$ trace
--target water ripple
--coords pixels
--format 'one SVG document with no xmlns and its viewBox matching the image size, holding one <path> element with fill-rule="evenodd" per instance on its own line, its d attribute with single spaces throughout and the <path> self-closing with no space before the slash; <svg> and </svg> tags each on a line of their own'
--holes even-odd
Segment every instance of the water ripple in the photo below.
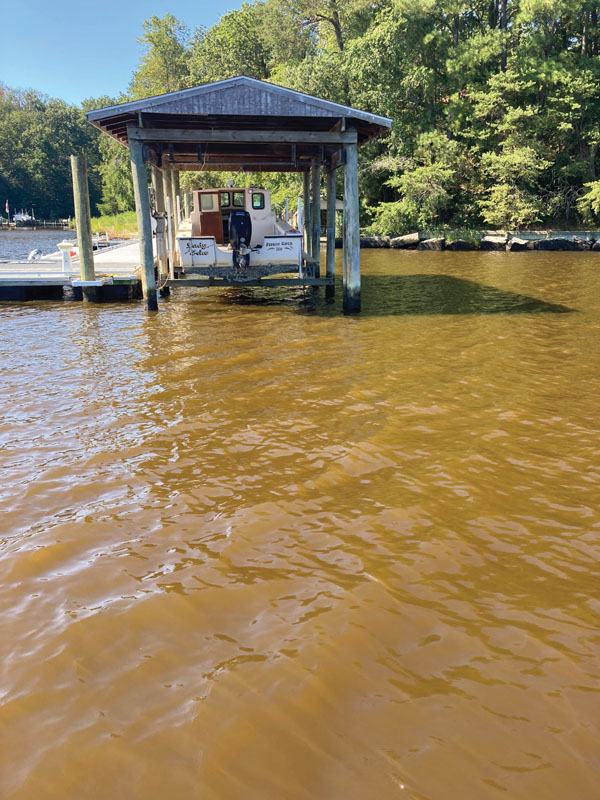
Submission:
<svg viewBox="0 0 600 800">
<path fill-rule="evenodd" d="M 10 305 L 1 306 L 0 542 L 2 637 L 0 684 L 0 728 L 3 732 L 0 787 L 6 799 L 121 796 L 235 798 L 405 798 L 586 797 L 597 796 L 599 510 L 596 497 L 600 468 L 597 415 L 599 314 L 596 254 L 520 254 L 382 253 L 365 253 L 364 316 L 348 319 L 317 293 L 240 289 L 177 291 L 155 317 L 138 306 Z"/>
</svg>

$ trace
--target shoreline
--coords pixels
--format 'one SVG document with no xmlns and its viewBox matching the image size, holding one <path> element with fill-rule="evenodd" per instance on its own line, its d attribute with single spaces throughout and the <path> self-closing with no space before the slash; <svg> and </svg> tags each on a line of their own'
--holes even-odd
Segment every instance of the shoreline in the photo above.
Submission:
<svg viewBox="0 0 600 800">
<path fill-rule="evenodd" d="M 600 251 L 600 231 L 593 230 L 577 231 L 554 230 L 542 231 L 524 231 L 524 232 L 461 230 L 443 234 L 424 231 L 414 232 L 396 237 L 372 235 L 360 235 L 360 248 L 388 248 L 405 250 L 440 251 L 498 251 L 513 252 L 536 251 Z"/>
</svg>

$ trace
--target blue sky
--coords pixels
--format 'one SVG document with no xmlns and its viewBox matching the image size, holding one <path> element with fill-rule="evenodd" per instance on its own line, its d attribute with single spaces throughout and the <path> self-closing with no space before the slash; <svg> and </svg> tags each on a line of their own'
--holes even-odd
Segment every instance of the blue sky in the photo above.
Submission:
<svg viewBox="0 0 600 800">
<path fill-rule="evenodd" d="M 134 70 L 142 54 L 142 47 L 137 41 L 142 32 L 142 22 L 153 14 L 161 16 L 169 12 L 192 29 L 200 25 L 211 26 L 224 12 L 241 6 L 243 0 L 172 0 L 168 4 L 151 0 L 103 0 L 97 3 L 86 0 L 56 0 L 52 3 L 47 0 L 6 0 L 0 12 L 0 81 L 12 88 L 32 88 L 71 103 L 79 103 L 86 98 L 104 95 L 116 96 L 127 88 Z"/>
</svg>

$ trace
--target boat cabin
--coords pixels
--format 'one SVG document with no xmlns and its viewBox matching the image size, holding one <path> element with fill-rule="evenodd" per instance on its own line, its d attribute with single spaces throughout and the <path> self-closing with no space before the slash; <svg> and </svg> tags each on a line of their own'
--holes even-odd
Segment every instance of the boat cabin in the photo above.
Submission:
<svg viewBox="0 0 600 800">
<path fill-rule="evenodd" d="M 265 236 L 274 234 L 275 215 L 271 208 L 270 191 L 256 187 L 244 188 L 222 188 L 198 190 L 193 192 L 193 210 L 191 216 L 191 237 L 214 237 L 217 245 L 229 244 L 229 222 L 231 211 L 245 211 L 249 213 L 252 225 L 251 247 L 262 244 Z"/>
<path fill-rule="evenodd" d="M 233 268 L 240 280 L 243 272 L 247 280 L 279 272 L 302 271 L 302 235 L 271 209 L 270 191 L 259 187 L 222 187 L 197 190 L 192 193 L 193 210 L 189 218 L 181 222 L 175 238 L 179 262 L 177 273 L 183 276 L 188 272 L 214 277 L 221 277 Z"/>
</svg>

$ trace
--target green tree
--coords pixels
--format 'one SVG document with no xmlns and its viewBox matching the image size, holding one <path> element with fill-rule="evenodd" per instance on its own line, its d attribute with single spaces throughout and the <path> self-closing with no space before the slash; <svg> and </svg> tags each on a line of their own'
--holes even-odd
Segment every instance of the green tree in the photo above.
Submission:
<svg viewBox="0 0 600 800">
<path fill-rule="evenodd" d="M 100 140 L 99 145 L 101 160 L 99 171 L 102 181 L 102 200 L 97 207 L 101 214 L 111 214 L 134 209 L 135 204 L 129 152 L 123 145 L 107 136 L 103 136 Z"/>
<path fill-rule="evenodd" d="M 133 99 L 139 99 L 155 95 L 179 90 L 189 85 L 188 51 L 189 29 L 168 12 L 163 18 L 154 15 L 143 23 L 143 34 L 138 41 L 143 44 L 145 50 L 129 87 L 129 93 Z"/>
<path fill-rule="evenodd" d="M 458 143 L 437 132 L 432 132 L 420 135 L 413 157 L 400 160 L 396 167 L 401 173 L 393 176 L 386 182 L 400 193 L 400 199 L 394 203 L 384 203 L 379 206 L 371 230 L 375 233 L 400 234 L 418 228 L 426 228 L 448 222 L 460 210 L 455 206 L 459 183 L 467 178 L 468 160 Z"/>
<path fill-rule="evenodd" d="M 128 149 L 116 140 L 97 131 L 98 162 L 97 172 L 101 188 L 101 198 L 97 205 L 99 212 L 103 214 L 111 214 L 134 209 L 135 205 L 131 169 Z M 82 104 L 83 109 L 87 111 L 116 105 L 120 102 L 126 102 L 129 98 L 123 95 L 118 100 L 107 96 L 87 99 Z"/>
<path fill-rule="evenodd" d="M 577 206 L 585 222 L 592 224 L 597 224 L 600 220 L 600 181 L 592 181 L 584 184 L 584 188 L 588 190 L 578 199 Z"/>
<path fill-rule="evenodd" d="M 600 38 L 597 3 L 590 0 L 387 0 L 256 0 L 222 16 L 213 27 L 196 29 L 191 40 L 187 27 L 170 14 L 145 21 L 140 40 L 145 49 L 125 99 L 139 98 L 238 75 L 245 74 L 393 118 L 392 131 L 360 148 L 360 187 L 364 223 L 370 222 L 383 233 L 440 224 L 522 226 L 533 224 L 574 226 L 596 215 L 600 136 Z M 57 209 L 69 207 L 68 155 L 80 148 L 88 154 L 94 203 L 103 189 L 103 208 L 111 211 L 129 207 L 132 201 L 127 151 L 87 126 L 80 111 L 32 92 L 16 93 L 0 89 L 0 190 L 24 206 L 32 202 Z M 297 177 L 241 176 L 235 180 L 259 180 L 277 196 L 284 192 L 297 194 Z M 197 186 L 200 180 L 223 183 L 231 176 L 212 173 L 185 179 Z"/>
<path fill-rule="evenodd" d="M 196 30 L 191 45 L 189 63 L 191 83 L 195 85 L 227 78 L 242 74 L 259 79 L 268 79 L 271 59 L 270 47 L 266 42 L 263 35 L 265 28 L 265 10 L 263 2 L 253 3 L 244 3 L 240 9 L 223 15 L 217 24 L 208 29 L 201 27 Z"/>
<path fill-rule="evenodd" d="M 482 168 L 484 175 L 490 179 L 490 186 L 484 200 L 480 201 L 484 221 L 492 226 L 510 230 L 517 229 L 543 220 L 543 207 L 538 192 L 540 177 L 544 169 L 551 165 L 546 161 L 531 147 L 522 147 L 507 147 L 500 153 L 487 152 L 482 156 Z"/>
<path fill-rule="evenodd" d="M 87 122 L 82 110 L 63 101 L 50 98 L 33 91 L 16 91 L 3 87 L 0 93 L 0 191 L 8 200 L 11 208 L 33 208 L 37 217 L 51 219 L 73 215 L 73 208 L 70 154 L 85 154 L 88 162 L 90 179 L 90 200 L 93 207 L 99 201 L 100 181 L 97 169 L 100 159 L 98 149 L 98 133 Z"/>
</svg>

